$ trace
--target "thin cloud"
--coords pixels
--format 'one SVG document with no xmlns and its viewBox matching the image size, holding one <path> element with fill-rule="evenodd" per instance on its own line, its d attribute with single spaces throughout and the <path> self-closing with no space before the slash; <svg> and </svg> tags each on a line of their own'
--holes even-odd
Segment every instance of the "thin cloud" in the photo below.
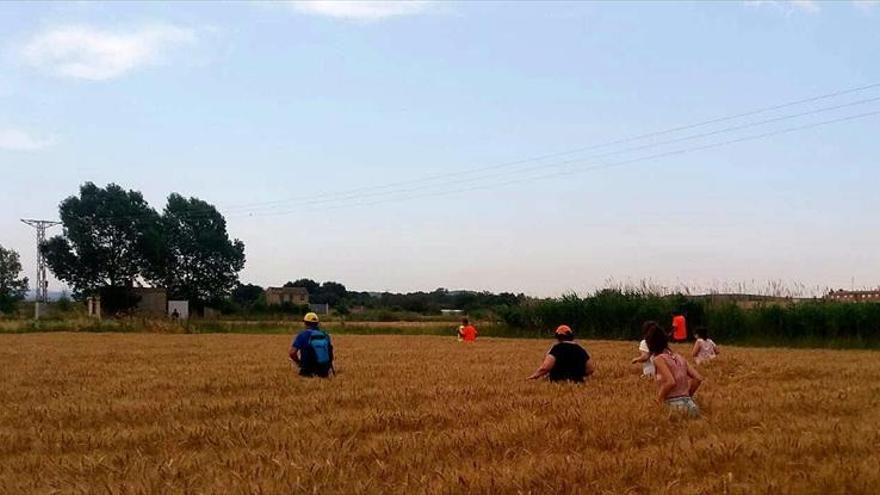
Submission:
<svg viewBox="0 0 880 495">
<path fill-rule="evenodd" d="M 792 0 L 789 2 L 791 6 L 797 9 L 807 12 L 812 13 L 816 13 L 820 11 L 819 3 L 814 0 Z"/>
<path fill-rule="evenodd" d="M 173 47 L 194 42 L 197 38 L 193 30 L 166 24 L 154 24 L 126 30 L 109 30 L 83 25 L 68 25 L 51 28 L 37 34 L 27 41 L 20 51 L 21 58 L 30 66 L 56 76 L 98 81 L 116 78 L 142 67 L 157 63 Z"/>
<path fill-rule="evenodd" d="M 421 0 L 399 1 L 385 1 L 381 0 L 371 1 L 349 0 L 305 0 L 288 2 L 296 11 L 308 14 L 351 20 L 374 21 L 394 17 L 413 15 L 425 12 L 431 6 L 431 2 Z"/>
<path fill-rule="evenodd" d="M 54 139 L 39 138 L 19 129 L 5 128 L 0 128 L 0 149 L 10 151 L 33 151 L 42 149 L 50 146 L 54 144 Z"/>
<path fill-rule="evenodd" d="M 748 0 L 744 3 L 749 6 L 757 7 L 770 6 L 786 13 L 791 13 L 795 11 L 799 11 L 813 14 L 818 13 L 821 9 L 818 2 L 814 0 Z"/>
<path fill-rule="evenodd" d="M 872 10 L 880 5 L 880 0 L 853 0 L 853 5 L 857 8 L 862 11 L 867 12 L 874 11 Z"/>
</svg>

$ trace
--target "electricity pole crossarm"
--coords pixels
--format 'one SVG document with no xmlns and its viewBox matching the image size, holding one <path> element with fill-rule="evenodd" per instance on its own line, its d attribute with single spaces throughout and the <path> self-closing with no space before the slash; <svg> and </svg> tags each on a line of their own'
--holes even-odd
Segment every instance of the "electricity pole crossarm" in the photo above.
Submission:
<svg viewBox="0 0 880 495">
<path fill-rule="evenodd" d="M 47 268 L 46 263 L 41 251 L 41 247 L 46 239 L 46 230 L 51 227 L 59 224 L 62 222 L 47 220 L 21 219 L 22 222 L 36 229 L 37 245 L 37 255 L 36 259 L 37 267 L 37 272 L 35 284 L 35 300 L 37 304 L 48 302 L 48 289 Z M 39 309 L 36 313 L 39 314 Z"/>
</svg>

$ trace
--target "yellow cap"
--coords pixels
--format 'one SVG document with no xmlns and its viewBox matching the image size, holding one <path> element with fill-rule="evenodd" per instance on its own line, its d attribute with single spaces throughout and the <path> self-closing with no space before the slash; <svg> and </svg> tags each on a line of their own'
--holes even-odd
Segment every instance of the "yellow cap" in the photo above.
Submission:
<svg viewBox="0 0 880 495">
<path fill-rule="evenodd" d="M 319 318 L 317 314 L 313 312 L 309 312 L 304 316 L 303 320 L 304 322 L 313 323 L 317 323 L 319 322 Z"/>
</svg>

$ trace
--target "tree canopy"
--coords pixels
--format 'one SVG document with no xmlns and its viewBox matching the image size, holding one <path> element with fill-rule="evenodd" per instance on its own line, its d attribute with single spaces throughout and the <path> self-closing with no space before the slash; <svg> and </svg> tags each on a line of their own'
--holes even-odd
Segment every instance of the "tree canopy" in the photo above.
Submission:
<svg viewBox="0 0 880 495">
<path fill-rule="evenodd" d="M 258 285 L 252 284 L 243 284 L 239 283 L 233 290 L 231 294 L 231 299 L 234 304 L 244 309 L 252 309 L 265 302 L 264 299 L 264 289 Z"/>
<path fill-rule="evenodd" d="M 413 312 L 427 314 L 436 314 L 445 309 L 459 309 L 465 311 L 492 310 L 500 308 L 520 305 L 527 299 L 525 295 L 505 292 L 497 294 L 484 291 L 480 292 L 464 290 L 450 291 L 442 287 L 430 292 L 393 293 L 389 292 L 378 293 L 350 291 L 343 284 L 333 281 L 318 282 L 308 278 L 302 278 L 285 283 L 284 287 L 303 287 L 309 291 L 309 303 L 326 303 L 338 311 L 347 312 L 355 308 Z"/>
<path fill-rule="evenodd" d="M 346 298 L 348 293 L 346 288 L 343 284 L 332 281 L 326 281 L 322 283 L 306 278 L 302 278 L 292 282 L 288 281 L 283 287 L 298 287 L 305 288 L 309 293 L 309 299 L 310 303 L 335 305 L 339 302 Z"/>
<path fill-rule="evenodd" d="M 125 189 L 115 184 L 109 184 L 105 189 L 88 182 L 81 186 L 79 196 L 68 197 L 60 204 L 59 211 L 63 227 L 63 234 L 50 238 L 41 248 L 47 264 L 56 277 L 65 282 L 79 295 L 95 293 L 103 287 L 121 287 L 130 286 L 136 278 L 148 269 L 148 260 L 157 249 L 160 236 L 159 216 L 147 203 L 140 192 Z"/>
<path fill-rule="evenodd" d="M 320 287 L 319 283 L 311 279 L 306 278 L 302 278 L 292 282 L 290 281 L 284 284 L 284 287 L 299 287 L 304 288 L 308 291 L 310 295 L 315 294 L 319 291 Z"/>
<path fill-rule="evenodd" d="M 11 249 L 6 249 L 0 246 L 0 312 L 5 313 L 11 312 L 14 308 L 16 302 L 24 298 L 28 288 L 28 278 L 19 278 L 22 269 L 18 253 Z"/>
<path fill-rule="evenodd" d="M 124 189 L 114 183 L 101 188 L 90 182 L 81 186 L 79 196 L 71 196 L 61 203 L 59 210 L 64 234 L 53 237 L 40 246 L 48 265 L 56 277 L 70 285 L 77 296 L 120 292 L 116 288 L 126 289 L 143 280 L 167 289 L 169 297 L 188 299 L 197 304 L 211 302 L 227 297 L 238 282 L 238 274 L 245 264 L 244 245 L 240 240 L 229 240 L 225 219 L 213 205 L 196 198 L 187 198 L 172 192 L 161 216 L 147 204 L 140 192 Z"/>
<path fill-rule="evenodd" d="M 167 289 L 170 297 L 205 303 L 219 300 L 229 295 L 238 282 L 238 274 L 245 264 L 244 243 L 238 239 L 230 240 L 227 232 L 225 219 L 213 205 L 197 198 L 186 198 L 173 192 L 169 197 L 160 221 L 161 245 L 159 256 L 152 262 L 147 275 L 148 280 Z"/>
<path fill-rule="evenodd" d="M 348 292 L 346 288 L 343 284 L 331 281 L 327 281 L 322 283 L 314 302 L 319 303 L 325 303 L 331 305 L 335 305 L 346 298 Z"/>
</svg>

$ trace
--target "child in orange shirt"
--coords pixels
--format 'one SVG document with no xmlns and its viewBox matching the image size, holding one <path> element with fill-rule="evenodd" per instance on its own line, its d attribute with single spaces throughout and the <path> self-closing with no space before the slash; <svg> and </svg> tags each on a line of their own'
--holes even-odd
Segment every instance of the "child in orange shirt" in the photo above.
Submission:
<svg viewBox="0 0 880 495">
<path fill-rule="evenodd" d="M 459 341 L 470 342 L 475 342 L 477 335 L 477 331 L 475 327 L 468 322 L 470 321 L 466 318 L 462 318 L 462 324 L 458 330 L 458 337 Z"/>
</svg>

